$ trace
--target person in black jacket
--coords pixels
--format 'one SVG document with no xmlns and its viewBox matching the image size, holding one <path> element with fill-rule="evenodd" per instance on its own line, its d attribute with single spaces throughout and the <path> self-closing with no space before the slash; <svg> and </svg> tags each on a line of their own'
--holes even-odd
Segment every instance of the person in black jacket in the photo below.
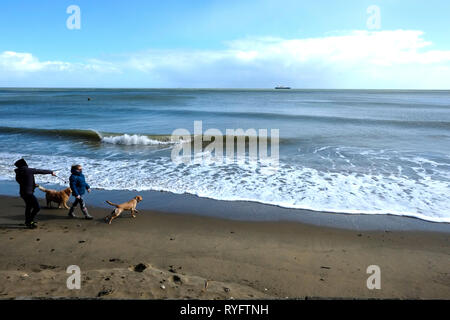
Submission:
<svg viewBox="0 0 450 320">
<path fill-rule="evenodd" d="M 16 180 L 20 186 L 20 195 L 24 201 L 26 206 L 25 209 L 25 225 L 29 228 L 35 228 L 38 226 L 34 220 L 35 217 L 40 210 L 40 206 L 38 201 L 34 194 L 34 190 L 36 186 L 34 175 L 37 174 L 51 174 L 55 177 L 55 172 L 48 170 L 44 170 L 29 168 L 25 160 L 21 159 L 16 161 L 14 165 L 18 168 L 15 170 L 16 176 Z"/>
</svg>

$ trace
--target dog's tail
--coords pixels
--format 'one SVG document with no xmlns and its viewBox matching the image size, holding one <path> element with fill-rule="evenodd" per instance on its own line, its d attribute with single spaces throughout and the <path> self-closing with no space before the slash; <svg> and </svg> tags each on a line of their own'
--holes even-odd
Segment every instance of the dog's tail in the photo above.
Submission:
<svg viewBox="0 0 450 320">
<path fill-rule="evenodd" d="M 118 205 L 113 203 L 109 201 L 107 201 L 105 202 L 112 206 L 117 207 L 118 207 Z"/>
<path fill-rule="evenodd" d="M 48 190 L 43 187 L 39 185 L 36 185 L 39 189 L 40 190 L 44 192 L 50 191 Z"/>
</svg>

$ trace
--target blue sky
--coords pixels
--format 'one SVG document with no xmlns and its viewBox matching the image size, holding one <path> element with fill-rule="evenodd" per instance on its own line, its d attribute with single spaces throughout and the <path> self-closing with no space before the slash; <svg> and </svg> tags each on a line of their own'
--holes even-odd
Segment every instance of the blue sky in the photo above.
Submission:
<svg viewBox="0 0 450 320">
<path fill-rule="evenodd" d="M 300 1 L 280 0 L 242 1 L 171 0 L 165 1 L 39 0 L 2 0 L 0 10 L 0 86 L 165 87 L 272 87 L 280 83 L 296 87 L 337 88 L 433 88 L 450 89 L 450 48 L 448 15 L 450 11 L 450 1 L 444 0 L 380 0 Z M 69 30 L 66 26 L 67 15 L 66 10 L 69 5 L 78 5 L 81 10 L 81 30 Z M 379 7 L 381 28 L 369 30 L 366 22 L 370 15 L 366 11 L 371 4 Z"/>
</svg>

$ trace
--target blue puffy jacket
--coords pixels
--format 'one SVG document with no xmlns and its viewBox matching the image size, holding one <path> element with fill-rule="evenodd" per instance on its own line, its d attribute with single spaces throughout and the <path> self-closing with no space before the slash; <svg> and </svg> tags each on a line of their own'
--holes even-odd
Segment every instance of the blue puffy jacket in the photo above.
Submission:
<svg viewBox="0 0 450 320">
<path fill-rule="evenodd" d="M 72 195 L 76 197 L 79 195 L 83 195 L 87 189 L 90 189 L 90 186 L 86 183 L 84 175 L 76 170 L 71 170 L 72 175 L 69 177 L 70 187 L 72 191 Z"/>
</svg>

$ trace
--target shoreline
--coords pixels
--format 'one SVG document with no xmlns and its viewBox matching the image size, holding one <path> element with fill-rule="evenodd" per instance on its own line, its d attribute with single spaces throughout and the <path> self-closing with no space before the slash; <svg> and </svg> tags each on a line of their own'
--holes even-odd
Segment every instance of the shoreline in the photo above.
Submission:
<svg viewBox="0 0 450 320">
<path fill-rule="evenodd" d="M 191 214 L 169 213 L 141 208 L 135 220 L 126 213 L 109 225 L 103 223 L 103 217 L 110 213 L 111 208 L 88 205 L 93 221 L 67 218 L 67 210 L 43 207 L 38 217 L 39 229 L 26 231 L 22 226 L 24 205 L 20 198 L 0 196 L 0 299 L 27 297 L 34 298 L 169 299 L 302 299 L 312 297 L 330 299 L 349 298 L 450 299 L 450 278 L 449 269 L 450 241 L 449 232 L 411 231 L 368 231 L 341 229 L 289 221 L 241 221 Z M 79 265 L 82 271 L 82 289 L 69 291 L 65 286 L 68 275 L 65 268 L 70 265 Z M 368 290 L 366 284 L 368 275 L 365 269 L 370 265 L 379 265 L 382 273 L 382 290 Z M 135 271 L 141 263 L 146 270 Z"/>
<path fill-rule="evenodd" d="M 105 204 L 105 199 L 119 203 L 127 201 L 138 194 L 143 196 L 144 200 L 139 204 L 139 208 L 173 214 L 188 214 L 239 221 L 267 221 L 275 222 L 279 221 L 300 223 L 317 226 L 351 230 L 380 231 L 426 231 L 450 233 L 450 223 L 429 221 L 412 216 L 408 216 L 388 214 L 362 214 L 329 212 L 290 208 L 250 201 L 235 201 L 219 200 L 188 194 L 176 194 L 171 192 L 153 191 L 103 190 L 94 189 L 91 194 L 86 194 L 85 199 L 88 206 L 110 209 L 109 205 Z M 17 182 L 4 180 L 0 184 L 0 196 L 18 197 L 18 191 Z M 62 185 L 42 184 L 46 188 L 61 190 Z M 36 189 L 35 195 L 39 199 L 43 199 L 46 194 Z"/>
</svg>

